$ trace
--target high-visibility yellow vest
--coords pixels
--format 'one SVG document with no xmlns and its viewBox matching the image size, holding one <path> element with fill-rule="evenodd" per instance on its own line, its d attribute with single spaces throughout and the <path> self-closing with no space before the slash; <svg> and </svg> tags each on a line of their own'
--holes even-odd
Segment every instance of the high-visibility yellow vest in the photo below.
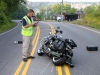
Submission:
<svg viewBox="0 0 100 75">
<path fill-rule="evenodd" d="M 21 34 L 24 36 L 32 36 L 33 34 L 33 26 L 27 27 L 29 28 L 24 28 L 24 26 L 22 26 L 22 29 Z M 27 24 L 32 24 L 33 23 L 33 19 L 32 18 L 30 22 L 30 19 L 26 16 L 24 16 L 23 19 L 25 19 Z"/>
</svg>

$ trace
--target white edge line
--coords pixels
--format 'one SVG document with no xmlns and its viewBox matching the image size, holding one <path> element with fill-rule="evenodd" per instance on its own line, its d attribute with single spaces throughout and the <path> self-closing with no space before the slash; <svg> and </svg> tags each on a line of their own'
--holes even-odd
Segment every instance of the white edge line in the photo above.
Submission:
<svg viewBox="0 0 100 75">
<path fill-rule="evenodd" d="M 72 25 L 82 28 L 92 31 L 96 33 L 100 34 L 100 32 L 98 31 L 93 30 L 85 27 L 74 24 L 69 24 Z M 68 23 L 67 22 L 67 24 L 68 24 Z"/>
<path fill-rule="evenodd" d="M 43 73 L 50 64 L 51 63 L 51 59 L 46 66 L 45 68 L 44 66 L 44 68 L 40 74 L 40 75 L 44 74 Z"/>
<path fill-rule="evenodd" d="M 100 34 L 100 32 L 98 31 L 93 30 L 85 27 L 74 24 L 69 24 L 72 25 L 82 28 L 92 31 L 96 33 Z"/>
<path fill-rule="evenodd" d="M 20 25 L 18 23 L 15 27 L 9 30 L 0 34 L 1 35 L 5 34 L 15 29 L 16 28 L 18 27 L 16 26 Z"/>
</svg>

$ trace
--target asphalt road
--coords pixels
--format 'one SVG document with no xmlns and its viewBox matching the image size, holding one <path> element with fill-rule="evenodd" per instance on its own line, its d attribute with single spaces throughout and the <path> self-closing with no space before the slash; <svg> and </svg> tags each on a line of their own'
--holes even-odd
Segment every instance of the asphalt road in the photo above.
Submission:
<svg viewBox="0 0 100 75">
<path fill-rule="evenodd" d="M 53 25 L 53 27 L 61 26 L 60 27 L 60 29 L 63 30 L 63 34 L 61 35 L 65 38 L 68 38 L 73 39 L 76 43 L 78 47 L 74 49 L 73 50 L 74 54 L 73 59 L 73 63 L 75 66 L 74 68 L 70 68 L 69 66 L 68 71 L 69 69 L 70 73 L 69 75 L 100 75 L 100 31 L 98 30 L 87 27 L 82 27 L 78 25 L 69 24 L 65 23 L 57 22 L 39 22 L 40 34 L 38 41 L 39 39 L 37 46 L 35 50 L 34 56 L 36 57 L 35 59 L 31 60 L 31 62 L 26 75 L 58 75 L 56 69 L 56 68 L 53 64 L 51 59 L 45 55 L 43 56 L 39 56 L 37 55 L 37 51 L 40 45 L 39 44 L 40 39 L 44 38 L 42 37 L 48 36 L 48 35 L 51 30 L 49 24 Z M 14 41 L 21 40 L 22 40 L 22 37 L 20 33 L 21 31 L 21 23 L 19 21 L 15 21 L 18 23 L 17 27 L 10 31 L 6 33 L 2 34 L 0 34 L 0 75 L 14 75 L 14 74 L 16 71 L 22 60 L 22 44 L 14 44 Z M 86 50 L 86 46 L 91 46 L 89 45 L 98 46 L 98 51 L 88 51 Z M 24 63 L 23 67 L 22 67 L 20 72 L 19 75 L 21 75 L 25 66 L 28 63 Z M 34 34 L 37 30 L 35 27 Z M 63 73 L 62 75 L 66 75 L 68 74 Z M 64 70 L 62 66 L 62 73 L 63 71 Z"/>
</svg>

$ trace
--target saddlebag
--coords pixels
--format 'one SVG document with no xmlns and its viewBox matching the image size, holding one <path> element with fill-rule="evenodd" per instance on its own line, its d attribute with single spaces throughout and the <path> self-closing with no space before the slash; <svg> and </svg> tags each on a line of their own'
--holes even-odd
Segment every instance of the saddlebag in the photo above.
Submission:
<svg viewBox="0 0 100 75">
<path fill-rule="evenodd" d="M 65 39 L 65 42 L 68 43 L 73 47 L 77 47 L 76 43 L 71 39 Z"/>
<path fill-rule="evenodd" d="M 56 51 L 63 53 L 65 50 L 65 46 L 64 41 L 63 41 L 59 39 L 55 40 L 55 41 L 53 46 Z"/>
</svg>

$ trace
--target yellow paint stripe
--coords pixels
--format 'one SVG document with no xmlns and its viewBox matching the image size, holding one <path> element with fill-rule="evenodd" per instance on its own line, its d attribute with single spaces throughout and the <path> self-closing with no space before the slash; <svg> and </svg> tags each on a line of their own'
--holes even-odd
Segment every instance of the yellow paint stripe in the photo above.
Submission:
<svg viewBox="0 0 100 75">
<path fill-rule="evenodd" d="M 54 33 L 55 35 L 55 30 L 53 26 L 51 25 L 53 35 Z"/>
<path fill-rule="evenodd" d="M 29 59 L 27 62 L 25 67 L 24 70 L 23 70 L 21 75 L 26 75 L 27 72 L 30 65 L 32 59 Z M 34 55 L 35 50 L 38 43 L 38 39 L 40 34 L 40 30 L 38 26 L 38 35 L 33 49 L 31 55 Z"/>
<path fill-rule="evenodd" d="M 57 75 L 62 75 L 62 70 L 61 66 L 56 66 Z"/>
<path fill-rule="evenodd" d="M 64 67 L 65 75 L 70 75 L 70 73 L 69 69 L 67 65 L 64 65 Z M 61 73 L 61 66 L 57 67 L 59 66 L 56 66 L 56 70 L 60 71 L 58 73 L 58 75 L 63 75 L 59 73 Z M 53 30 L 54 34 L 53 32 L 54 35 L 55 31 L 53 27 L 52 26 Z M 58 68 L 59 68 L 59 69 L 58 70 Z"/>
<path fill-rule="evenodd" d="M 40 34 L 40 29 L 38 25 L 38 33 L 37 38 L 35 44 L 37 45 L 35 47 L 37 46 L 39 40 Z M 33 56 L 36 48 L 34 48 L 33 49 L 33 50 L 31 54 Z"/>
<path fill-rule="evenodd" d="M 64 65 L 65 75 L 70 75 L 70 73 L 69 69 L 67 65 Z"/>
<path fill-rule="evenodd" d="M 61 66 L 56 66 L 57 75 L 62 75 L 62 71 Z M 50 23 L 49 25 L 52 31 L 52 34 L 56 33 L 55 32 L 54 28 Z"/>
<path fill-rule="evenodd" d="M 65 75 L 70 75 L 70 73 L 69 69 L 67 65 L 64 65 L 64 67 Z M 61 66 L 58 67 L 57 65 L 56 68 L 59 72 L 58 71 L 58 75 L 62 75 L 61 72 Z M 54 27 L 52 27 L 53 29 L 53 35 L 55 32 Z"/>
<path fill-rule="evenodd" d="M 49 25 L 51 29 L 52 34 L 54 34 L 54 32 L 51 24 L 49 24 Z"/>
<path fill-rule="evenodd" d="M 19 75 L 20 72 L 24 64 L 24 62 L 22 60 L 16 71 L 14 74 L 15 75 Z"/>
<path fill-rule="evenodd" d="M 15 75 L 19 75 L 20 72 L 25 62 L 21 61 L 21 62 L 14 74 Z M 38 30 L 36 30 L 35 36 L 32 42 L 33 45 L 35 42 L 36 36 L 38 32 Z"/>
<path fill-rule="evenodd" d="M 38 28 L 37 26 L 37 30 L 33 41 L 32 42 L 33 46 L 35 44 L 36 38 L 38 34 Z"/>
<path fill-rule="evenodd" d="M 56 66 L 57 75 L 62 75 L 62 71 L 61 66 Z M 70 75 L 70 73 L 69 69 L 67 65 L 64 65 L 64 67 L 65 75 Z M 56 33 L 55 32 L 54 27 L 50 24 L 48 24 L 50 27 L 52 31 L 52 34 Z"/>
</svg>

